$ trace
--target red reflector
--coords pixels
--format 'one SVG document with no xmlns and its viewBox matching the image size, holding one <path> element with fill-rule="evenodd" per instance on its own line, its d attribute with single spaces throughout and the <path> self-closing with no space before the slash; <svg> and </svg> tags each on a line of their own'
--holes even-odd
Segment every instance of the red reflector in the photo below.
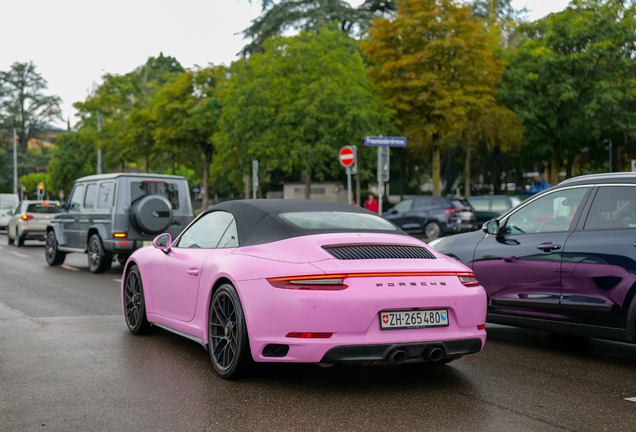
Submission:
<svg viewBox="0 0 636 432">
<path fill-rule="evenodd" d="M 25 220 L 29 220 L 34 219 L 34 216 L 26 214 L 22 216 L 22 219 Z"/>
<path fill-rule="evenodd" d="M 117 242 L 118 245 L 128 245 L 131 243 L 129 242 L 125 241 L 127 242 Z"/>
<path fill-rule="evenodd" d="M 481 325 L 479 325 L 477 326 L 478 330 L 483 330 L 485 329 L 485 325 L 483 324 Z"/>
<path fill-rule="evenodd" d="M 287 337 L 294 338 L 329 338 L 331 337 L 333 333 L 306 333 L 296 332 L 292 332 L 287 334 Z"/>
<path fill-rule="evenodd" d="M 452 208 L 450 209 L 445 209 L 445 213 L 448 214 L 452 214 L 459 213 L 463 211 L 464 210 L 456 208 Z"/>
<path fill-rule="evenodd" d="M 127 238 L 127 233 L 115 233 L 113 234 L 115 238 Z"/>
</svg>

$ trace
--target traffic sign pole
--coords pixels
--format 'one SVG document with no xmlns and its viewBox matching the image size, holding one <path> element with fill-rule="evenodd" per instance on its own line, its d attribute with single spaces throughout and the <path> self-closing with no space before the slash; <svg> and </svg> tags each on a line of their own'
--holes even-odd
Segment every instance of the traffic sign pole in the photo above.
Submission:
<svg viewBox="0 0 636 432">
<path fill-rule="evenodd" d="M 351 204 L 352 200 L 352 186 L 351 173 L 351 169 L 352 168 L 348 167 L 346 169 L 347 176 L 348 192 L 348 203 Z"/>
<path fill-rule="evenodd" d="M 364 137 L 362 141 L 365 146 L 373 146 L 378 147 L 378 155 L 377 176 L 379 189 L 378 193 L 378 197 L 379 214 L 382 215 L 382 209 L 385 183 L 389 182 L 389 173 L 390 147 L 406 147 L 407 143 L 407 139 L 403 137 L 386 137 L 380 136 L 378 137 Z"/>
</svg>

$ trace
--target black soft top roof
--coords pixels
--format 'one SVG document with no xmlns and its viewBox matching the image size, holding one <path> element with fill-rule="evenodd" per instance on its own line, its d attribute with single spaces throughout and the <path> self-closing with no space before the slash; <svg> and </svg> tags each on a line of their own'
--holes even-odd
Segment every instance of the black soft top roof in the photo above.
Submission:
<svg viewBox="0 0 636 432">
<path fill-rule="evenodd" d="M 239 200 L 223 202 L 208 209 L 206 213 L 218 210 L 222 210 L 231 213 L 236 219 L 240 246 L 250 246 L 268 243 L 294 237 L 330 233 L 374 232 L 388 234 L 408 235 L 397 227 L 394 231 L 361 229 L 309 229 L 301 228 L 286 221 L 278 215 L 282 213 L 301 212 L 342 212 L 378 215 L 370 211 L 357 206 L 329 202 L 302 200 L 270 199 L 258 199 L 256 200 Z"/>
</svg>

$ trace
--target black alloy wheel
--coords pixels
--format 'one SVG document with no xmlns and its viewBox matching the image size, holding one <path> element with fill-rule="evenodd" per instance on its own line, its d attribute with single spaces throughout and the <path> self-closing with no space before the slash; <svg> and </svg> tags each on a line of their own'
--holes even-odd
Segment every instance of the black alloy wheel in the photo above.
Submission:
<svg viewBox="0 0 636 432">
<path fill-rule="evenodd" d="M 145 301 L 142 281 L 139 270 L 137 266 L 132 266 L 126 275 L 123 292 L 124 298 L 124 308 L 126 324 L 130 332 L 136 335 L 147 334 L 152 333 L 152 327 L 147 320 L 145 306 Z"/>
<path fill-rule="evenodd" d="M 249 346 L 247 330 L 243 311 L 238 294 L 233 286 L 229 284 L 224 284 L 217 289 L 212 299 L 209 312 L 208 339 L 208 351 L 214 367 L 221 377 L 227 379 L 236 379 L 245 374 L 253 361 Z"/>
<path fill-rule="evenodd" d="M 58 247 L 58 243 L 56 239 L 55 233 L 53 231 L 49 231 L 46 236 L 45 255 L 46 260 L 49 266 L 57 266 L 63 264 L 65 259 L 66 253 L 59 251 Z"/>
<path fill-rule="evenodd" d="M 424 233 L 428 239 L 432 240 L 437 238 L 441 236 L 442 234 L 442 228 L 440 224 L 436 222 L 432 221 L 429 221 L 424 227 Z"/>
<path fill-rule="evenodd" d="M 102 242 L 98 234 L 94 234 L 90 239 L 88 247 L 88 258 L 89 270 L 94 273 L 100 273 L 109 270 L 112 264 L 113 257 L 111 253 L 105 252 Z"/>
</svg>

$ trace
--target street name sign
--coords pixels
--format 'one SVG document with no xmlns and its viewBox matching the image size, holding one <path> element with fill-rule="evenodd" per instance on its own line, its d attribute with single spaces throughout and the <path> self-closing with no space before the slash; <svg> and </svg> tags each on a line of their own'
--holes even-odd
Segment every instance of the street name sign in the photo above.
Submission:
<svg viewBox="0 0 636 432">
<path fill-rule="evenodd" d="M 404 137 L 363 137 L 363 143 L 365 146 L 390 147 L 406 147 L 407 143 L 407 139 Z"/>
</svg>

